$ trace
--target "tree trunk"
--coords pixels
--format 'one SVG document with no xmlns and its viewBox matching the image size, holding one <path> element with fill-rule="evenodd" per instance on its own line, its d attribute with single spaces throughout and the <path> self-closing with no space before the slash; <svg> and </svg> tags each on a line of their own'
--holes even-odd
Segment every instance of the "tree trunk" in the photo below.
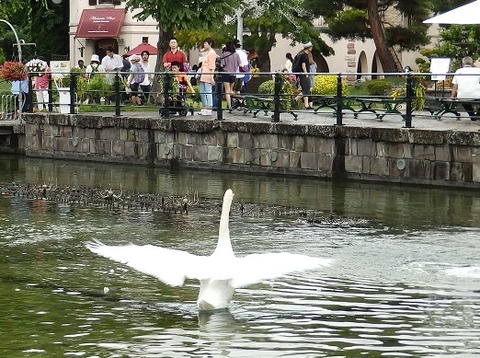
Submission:
<svg viewBox="0 0 480 358">
<path fill-rule="evenodd" d="M 397 70 L 394 59 L 389 49 L 386 38 L 385 32 L 378 8 L 377 0 L 367 0 L 367 10 L 369 23 L 379 59 L 383 68 L 383 71 L 387 73 L 390 72 L 397 72 Z"/>
<path fill-rule="evenodd" d="M 159 28 L 158 32 L 159 36 L 158 41 L 156 45 L 157 49 L 157 55 L 154 72 L 156 73 L 164 71 L 162 59 L 164 54 L 169 48 L 169 39 L 174 36 L 172 31 L 164 31 L 162 26 L 159 24 L 158 28 Z M 154 97 L 156 103 L 158 104 L 163 103 L 163 77 L 155 73 L 154 80 L 152 86 L 152 92 L 156 94 Z"/>
<path fill-rule="evenodd" d="M 270 48 L 261 48 L 257 51 L 259 58 L 258 62 L 259 64 L 259 68 L 261 72 L 270 72 L 271 60 L 270 62 L 269 51 L 271 50 L 271 46 Z"/>
<path fill-rule="evenodd" d="M 276 33 L 271 34 L 267 32 L 263 32 L 260 38 L 259 44 L 260 43 L 265 45 L 260 47 L 257 52 L 259 57 L 259 68 L 261 72 L 270 72 L 275 69 L 271 69 L 271 61 L 269 56 L 269 52 L 270 52 L 275 42 L 275 37 Z"/>
</svg>

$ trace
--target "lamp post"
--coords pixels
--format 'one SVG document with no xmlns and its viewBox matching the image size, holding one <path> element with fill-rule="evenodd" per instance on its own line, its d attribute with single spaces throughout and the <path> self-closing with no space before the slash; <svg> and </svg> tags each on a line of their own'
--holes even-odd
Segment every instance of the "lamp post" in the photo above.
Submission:
<svg viewBox="0 0 480 358">
<path fill-rule="evenodd" d="M 16 39 L 16 43 L 18 50 L 19 62 L 22 62 L 22 54 L 21 43 L 19 39 L 18 35 L 15 29 L 11 23 L 4 19 L 0 19 L 0 21 L 5 23 L 10 27 L 13 32 Z"/>
</svg>

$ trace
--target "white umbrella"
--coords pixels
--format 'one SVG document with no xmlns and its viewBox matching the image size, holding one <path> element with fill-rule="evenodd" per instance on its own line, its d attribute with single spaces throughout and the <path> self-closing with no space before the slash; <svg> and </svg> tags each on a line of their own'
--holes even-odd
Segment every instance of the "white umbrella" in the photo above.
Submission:
<svg viewBox="0 0 480 358">
<path fill-rule="evenodd" d="M 423 21 L 423 23 L 436 24 L 480 24 L 480 0 L 477 0 L 473 2 L 456 8 L 447 12 Z"/>
</svg>

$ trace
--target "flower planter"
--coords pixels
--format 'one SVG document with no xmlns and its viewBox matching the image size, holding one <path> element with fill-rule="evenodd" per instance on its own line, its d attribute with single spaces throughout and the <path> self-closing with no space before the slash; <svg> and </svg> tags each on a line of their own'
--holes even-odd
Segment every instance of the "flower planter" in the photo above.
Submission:
<svg viewBox="0 0 480 358">
<path fill-rule="evenodd" d="M 68 87 L 60 87 L 58 88 L 59 98 L 59 107 L 60 113 L 70 113 L 70 103 L 71 105 L 70 96 L 70 88 Z"/>
</svg>

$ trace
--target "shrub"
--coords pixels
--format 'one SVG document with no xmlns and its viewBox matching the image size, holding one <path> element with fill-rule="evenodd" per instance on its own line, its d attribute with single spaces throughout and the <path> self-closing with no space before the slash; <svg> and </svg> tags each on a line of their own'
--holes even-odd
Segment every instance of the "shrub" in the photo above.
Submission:
<svg viewBox="0 0 480 358">
<path fill-rule="evenodd" d="M 392 88 L 392 84 L 389 82 L 382 80 L 372 80 L 367 82 L 366 87 L 367 90 L 370 95 L 386 95 Z"/>
<path fill-rule="evenodd" d="M 87 92 L 89 92 L 89 97 L 94 98 L 103 97 L 107 97 L 113 95 L 113 90 L 112 85 L 107 79 L 105 75 L 97 73 L 89 81 L 86 88 Z"/>
<path fill-rule="evenodd" d="M 290 81 L 286 78 L 282 78 L 282 84 L 280 92 L 281 98 L 287 100 L 281 102 L 281 109 L 286 110 L 291 110 L 291 99 L 293 95 L 293 87 Z M 265 94 L 273 96 L 275 87 L 275 80 L 269 80 L 262 83 L 258 88 L 258 93 Z"/>
<path fill-rule="evenodd" d="M 337 95 L 337 75 L 316 75 L 314 85 L 312 89 L 312 95 Z M 342 95 L 348 95 L 348 87 L 346 81 L 342 77 Z"/>
</svg>

